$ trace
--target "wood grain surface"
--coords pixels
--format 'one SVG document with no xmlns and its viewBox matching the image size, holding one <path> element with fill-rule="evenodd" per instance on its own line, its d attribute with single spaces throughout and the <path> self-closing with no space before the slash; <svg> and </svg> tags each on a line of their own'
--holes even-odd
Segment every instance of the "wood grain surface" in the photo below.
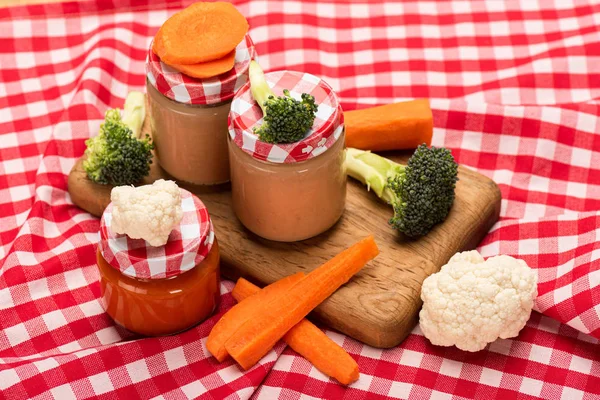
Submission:
<svg viewBox="0 0 600 400">
<path fill-rule="evenodd" d="M 393 214 L 392 209 L 354 180 L 349 180 L 346 211 L 340 221 L 329 231 L 315 238 L 295 243 L 280 243 L 261 239 L 244 228 L 236 218 L 231 207 L 231 198 L 228 185 L 217 187 L 197 187 L 181 184 L 179 185 L 197 194 L 208 207 L 221 248 L 223 276 L 234 279 L 242 275 L 258 284 L 267 284 L 298 271 L 311 271 L 351 244 L 373 233 L 381 251 L 380 255 L 316 309 L 311 316 L 334 328 L 371 346 L 383 348 L 396 346 L 408 335 L 418 321 L 421 284 L 428 275 L 437 271 L 455 252 L 476 247 L 497 219 L 500 211 L 500 191 L 492 180 L 466 168 L 460 167 L 455 202 L 447 220 L 433 229 L 428 235 L 417 240 L 409 240 L 389 227 L 387 221 Z M 110 187 L 95 184 L 88 180 L 80 160 L 75 165 L 68 179 L 69 190 L 73 202 L 94 215 L 99 216 L 110 201 Z M 169 178 L 158 165 L 153 164 L 151 173 L 143 183 L 150 183 L 159 178 Z M 398 153 L 384 155 L 398 161 L 406 161 L 409 155 Z"/>
</svg>

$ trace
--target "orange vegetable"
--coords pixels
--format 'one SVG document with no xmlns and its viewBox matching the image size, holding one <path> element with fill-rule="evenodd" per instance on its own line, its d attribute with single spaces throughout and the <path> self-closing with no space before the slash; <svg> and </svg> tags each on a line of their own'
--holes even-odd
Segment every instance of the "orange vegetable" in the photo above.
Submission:
<svg viewBox="0 0 600 400">
<path fill-rule="evenodd" d="M 254 309 L 245 322 L 225 344 L 226 351 L 245 369 L 249 369 L 259 361 L 292 327 L 298 323 L 311 311 L 344 284 L 370 260 L 376 256 L 379 251 L 373 237 L 370 236 L 340 253 L 332 259 L 310 273 L 290 288 L 284 291 L 269 302 L 261 302 L 258 307 Z"/>
<path fill-rule="evenodd" d="M 191 77 L 202 79 L 210 78 L 224 73 L 231 70 L 234 65 L 236 52 L 234 50 L 224 57 L 219 59 L 196 64 L 181 64 L 169 65 L 173 68 Z"/>
<path fill-rule="evenodd" d="M 234 66 L 236 53 L 235 49 L 220 59 L 194 64 L 173 64 L 173 65 L 166 63 L 175 69 L 191 77 L 202 79 L 205 79 L 217 76 L 231 70 Z M 160 52 L 164 51 L 164 47 L 162 39 L 162 27 L 161 27 L 154 38 L 152 46 L 152 50 L 155 54 L 159 55 Z"/>
<path fill-rule="evenodd" d="M 222 317 L 212 329 L 207 339 L 206 346 L 210 353 L 220 362 L 224 361 L 227 357 L 228 353 L 225 347 L 225 343 L 236 331 L 241 326 L 252 316 L 252 311 L 259 307 L 261 303 L 268 302 L 274 298 L 280 297 L 296 283 L 304 277 L 304 273 L 300 272 L 277 281 L 266 287 L 257 295 L 247 299 L 237 304 L 228 311 Z"/>
<path fill-rule="evenodd" d="M 433 130 L 433 119 L 428 99 L 421 99 L 397 103 L 353 111 L 344 112 L 344 120 L 346 132 L 346 146 L 365 150 L 382 151 L 386 150 L 413 149 L 424 143 L 430 147 Z"/>
<path fill-rule="evenodd" d="M 232 51 L 243 39 L 248 30 L 248 22 L 244 17 L 232 4 L 224 2 L 197 2 L 170 17 L 161 27 L 162 46 L 156 45 L 157 55 L 166 63 L 170 65 L 185 64 L 197 64 L 222 58 Z"/>
<path fill-rule="evenodd" d="M 164 52 L 164 46 L 162 40 L 162 27 L 160 27 L 153 40 L 152 45 L 152 50 L 154 54 L 158 55 L 163 52 Z"/>
<path fill-rule="evenodd" d="M 308 320 L 303 319 L 286 333 L 283 338 L 290 347 L 305 358 L 323 373 L 336 379 L 342 384 L 347 385 L 357 380 L 359 376 L 359 369 L 355 360 L 341 347 L 332 340 L 322 331 Z M 240 278 L 237 282 L 232 292 L 233 297 L 238 301 L 241 301 L 260 292 L 261 289 L 245 279 Z"/>
</svg>

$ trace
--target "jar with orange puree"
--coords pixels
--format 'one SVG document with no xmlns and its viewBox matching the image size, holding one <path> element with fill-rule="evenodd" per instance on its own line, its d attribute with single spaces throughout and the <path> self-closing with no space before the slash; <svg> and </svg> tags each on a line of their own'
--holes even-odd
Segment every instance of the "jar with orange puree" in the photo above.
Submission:
<svg viewBox="0 0 600 400">
<path fill-rule="evenodd" d="M 146 204 L 136 204 L 135 200 L 140 198 L 140 194 L 130 194 L 132 208 L 125 210 L 115 210 L 115 197 L 104 212 L 101 220 L 100 241 L 97 253 L 97 259 L 100 276 L 101 297 L 102 305 L 116 323 L 133 332 L 149 336 L 155 336 L 173 334 L 187 329 L 201 322 L 210 316 L 216 308 L 219 299 L 220 273 L 219 265 L 220 259 L 218 245 L 207 209 L 197 197 L 185 190 L 179 188 L 181 195 L 180 221 L 176 220 L 165 244 L 155 247 L 144 239 L 116 233 L 120 228 L 115 226 L 115 216 L 123 217 L 123 213 L 129 213 L 128 218 L 138 225 L 146 218 L 139 213 L 157 216 Z M 155 202 L 162 202 L 163 193 L 152 193 Z M 140 230 L 139 226 L 131 228 Z"/>
</svg>

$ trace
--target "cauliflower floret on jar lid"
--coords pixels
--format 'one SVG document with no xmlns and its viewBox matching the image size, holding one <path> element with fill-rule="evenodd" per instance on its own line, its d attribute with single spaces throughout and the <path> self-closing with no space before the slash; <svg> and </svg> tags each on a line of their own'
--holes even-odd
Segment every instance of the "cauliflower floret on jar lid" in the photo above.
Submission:
<svg viewBox="0 0 600 400">
<path fill-rule="evenodd" d="M 506 255 L 492 257 L 486 260 L 476 251 L 470 251 L 455 254 L 439 272 L 428 277 L 423 283 L 421 294 L 424 306 L 420 312 L 420 328 L 433 345 L 449 346 L 456 345 L 459 349 L 469 351 L 479 351 L 498 338 L 508 338 L 517 336 L 528 320 L 537 294 L 537 275 L 525 262 Z"/>
<path fill-rule="evenodd" d="M 128 186 L 121 186 L 113 188 L 111 192 L 111 200 L 113 205 L 112 214 L 112 230 L 118 234 L 125 234 L 133 239 L 144 239 L 151 245 L 156 247 L 165 245 L 173 228 L 179 224 L 183 215 L 181 204 L 181 192 L 175 182 L 161 179 L 156 181 L 151 185 L 146 185 L 138 187 Z"/>
</svg>

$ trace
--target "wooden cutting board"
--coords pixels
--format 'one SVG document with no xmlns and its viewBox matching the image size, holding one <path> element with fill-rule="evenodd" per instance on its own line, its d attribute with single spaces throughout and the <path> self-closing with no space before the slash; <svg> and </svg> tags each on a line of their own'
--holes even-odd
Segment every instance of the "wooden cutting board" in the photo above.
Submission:
<svg viewBox="0 0 600 400">
<path fill-rule="evenodd" d="M 373 347 L 386 348 L 396 346 L 408 335 L 418 321 L 418 312 L 421 306 L 420 296 L 421 284 L 427 276 L 439 270 L 455 252 L 475 248 L 498 218 L 501 198 L 499 189 L 492 180 L 466 168 L 460 167 L 455 202 L 447 220 L 436 227 L 426 236 L 417 240 L 408 240 L 388 226 L 387 221 L 393 214 L 391 208 L 351 178 L 348 183 L 346 212 L 334 227 L 320 236 L 297 243 L 280 243 L 261 239 L 244 228 L 236 218 L 231 207 L 231 197 L 228 185 L 216 187 L 191 187 L 184 184 L 179 185 L 198 195 L 209 209 L 221 250 L 223 276 L 232 279 L 243 276 L 259 284 L 266 284 L 299 271 L 307 272 L 317 267 L 350 245 L 370 234 L 374 235 L 381 252 L 379 256 L 317 308 L 311 316 L 334 328 Z M 69 192 L 74 203 L 98 217 L 110 201 L 110 187 L 95 184 L 88 180 L 80 159 L 73 168 L 68 179 Z M 142 184 L 169 177 L 154 162 L 150 175 Z M 408 154 L 388 153 L 388 157 L 401 162 L 408 159 Z"/>
</svg>

